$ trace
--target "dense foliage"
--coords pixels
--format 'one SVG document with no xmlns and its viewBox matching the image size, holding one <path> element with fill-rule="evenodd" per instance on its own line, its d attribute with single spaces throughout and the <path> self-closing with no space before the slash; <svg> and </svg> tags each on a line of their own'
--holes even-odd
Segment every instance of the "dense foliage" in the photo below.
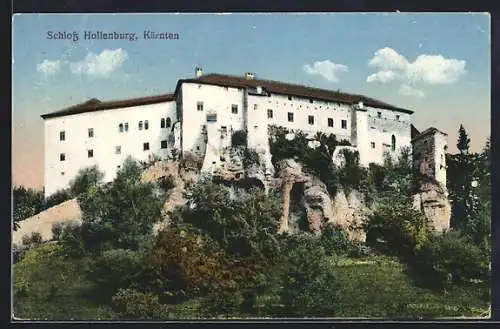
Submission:
<svg viewBox="0 0 500 329">
<path fill-rule="evenodd" d="M 359 168 L 358 154 L 346 152 L 344 164 L 339 168 L 332 165 L 331 157 L 338 143 L 333 135 L 318 134 L 315 139 L 319 144 L 311 146 L 305 135 L 295 131 L 293 141 L 289 141 L 288 131 L 274 127 L 271 144 L 274 162 L 293 157 L 325 182 L 332 193 L 340 186 L 360 190 L 370 197 L 371 213 L 363 224 L 367 237 L 365 243 L 351 241 L 347 232 L 339 226 L 328 223 L 319 237 L 307 232 L 290 235 L 277 233 L 282 211 L 282 198 L 277 191 L 218 184 L 210 179 L 202 179 L 185 190 L 186 204 L 178 207 L 169 214 L 168 226 L 154 234 L 153 226 L 160 218 L 160 210 L 169 191 L 177 183 L 170 176 L 153 183 L 144 183 L 141 179 L 141 166 L 129 158 L 111 184 L 101 185 L 95 171 L 78 180 L 78 201 L 83 214 L 83 224 L 54 225 L 55 243 L 40 246 L 37 236 L 26 242 L 34 246 L 14 266 L 14 298 L 16 315 L 37 319 L 46 317 L 55 320 L 100 318 L 104 319 L 165 320 L 204 317 L 215 318 L 268 317 L 353 317 L 426 318 L 440 316 L 483 315 L 489 304 L 489 226 L 490 206 L 486 176 L 489 166 L 489 149 L 474 157 L 466 151 L 468 161 L 474 163 L 475 174 L 471 176 L 479 181 L 479 189 L 470 191 L 477 204 L 464 203 L 466 207 L 478 207 L 463 219 L 460 228 L 444 234 L 434 231 L 424 215 L 413 208 L 411 196 L 423 179 L 412 169 L 409 151 L 404 151 L 399 160 L 387 157 L 384 166 L 372 165 L 367 169 Z M 454 203 L 464 186 L 452 169 L 450 180 L 450 194 Z"/>
</svg>

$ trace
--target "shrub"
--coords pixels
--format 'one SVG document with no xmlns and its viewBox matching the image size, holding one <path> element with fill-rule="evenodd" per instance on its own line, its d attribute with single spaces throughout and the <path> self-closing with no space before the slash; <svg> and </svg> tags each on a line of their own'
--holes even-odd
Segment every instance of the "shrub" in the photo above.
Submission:
<svg viewBox="0 0 500 329">
<path fill-rule="evenodd" d="M 167 192 L 174 188 L 176 186 L 174 177 L 171 175 L 167 176 L 165 176 L 161 177 L 158 181 L 158 183 L 160 187 L 163 191 Z"/>
<path fill-rule="evenodd" d="M 348 250 L 348 254 L 347 252 L 348 257 L 357 258 L 361 258 L 370 256 L 374 255 L 374 250 L 370 247 L 360 242 L 354 242 L 349 245 Z"/>
<path fill-rule="evenodd" d="M 366 233 L 366 240 L 368 244 L 378 248 L 383 247 L 388 253 L 405 258 L 413 256 L 415 251 L 422 247 L 430 235 L 430 231 L 427 218 L 420 212 L 416 210 L 407 202 L 396 197 L 379 198 L 376 204 L 373 212 L 362 225 Z"/>
<path fill-rule="evenodd" d="M 166 305 L 161 304 L 157 295 L 150 293 L 141 292 L 133 289 L 121 289 L 112 297 L 112 305 L 114 310 L 120 319 L 149 320 L 162 320 L 169 319 L 169 311 Z"/>
<path fill-rule="evenodd" d="M 345 254 L 347 251 L 350 243 L 348 233 L 343 229 L 340 226 L 329 223 L 322 232 L 320 242 L 323 247 L 328 255 L 338 255 Z"/>
<path fill-rule="evenodd" d="M 282 309 L 277 311 L 279 316 L 292 317 L 302 317 L 306 316 L 311 317 L 331 317 L 335 314 L 337 295 L 339 287 L 336 279 L 332 271 L 332 261 L 326 254 L 323 248 L 314 246 L 314 244 L 299 244 L 289 250 L 277 270 L 279 272 L 282 279 L 281 283 L 283 288 L 280 294 L 281 299 Z"/>
<path fill-rule="evenodd" d="M 249 169 L 250 168 L 254 165 L 259 165 L 260 163 L 260 159 L 259 155 L 255 150 L 246 148 L 248 149 L 245 149 L 243 159 L 243 165 L 245 169 Z"/>
<path fill-rule="evenodd" d="M 53 237 L 52 239 L 55 240 L 60 240 L 65 224 L 61 222 L 57 222 L 52 225 L 52 229 L 51 229 Z"/>
<path fill-rule="evenodd" d="M 190 152 L 184 152 L 182 155 L 180 162 L 180 167 L 187 169 L 196 170 L 198 171 L 201 170 L 203 163 L 203 158 Z"/>
<path fill-rule="evenodd" d="M 32 232 L 30 235 L 26 234 L 22 237 L 22 244 L 27 247 L 31 247 L 39 245 L 43 242 L 41 234 L 38 232 Z"/>
<path fill-rule="evenodd" d="M 231 137 L 231 145 L 234 146 L 246 146 L 247 144 L 247 132 L 244 130 L 238 130 L 233 133 Z"/>
<path fill-rule="evenodd" d="M 116 293 L 119 288 L 125 288 L 129 286 L 139 274 L 141 268 L 141 259 L 137 252 L 121 249 L 113 249 L 105 251 L 99 256 L 90 262 L 86 275 L 88 279 L 96 284 L 97 291 L 99 291 L 104 297 L 111 296 Z"/>
<path fill-rule="evenodd" d="M 445 287 L 452 283 L 461 283 L 466 282 L 471 279 L 478 279 L 487 280 L 489 275 L 489 258 L 466 237 L 461 236 L 459 232 L 448 232 L 438 235 L 434 235 L 423 246 L 416 255 L 415 259 L 411 266 L 414 272 L 424 278 L 427 284 L 441 288 Z"/>
<path fill-rule="evenodd" d="M 85 248 L 83 240 L 81 236 L 81 226 L 76 223 L 69 223 L 63 227 L 60 237 L 60 242 L 64 255 L 68 258 L 78 258 L 82 257 L 85 253 Z"/>
</svg>

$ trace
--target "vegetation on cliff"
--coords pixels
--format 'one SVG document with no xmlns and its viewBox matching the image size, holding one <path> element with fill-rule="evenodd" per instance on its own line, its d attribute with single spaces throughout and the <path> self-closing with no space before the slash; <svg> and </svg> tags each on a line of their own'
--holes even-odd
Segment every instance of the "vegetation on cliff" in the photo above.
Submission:
<svg viewBox="0 0 500 329">
<path fill-rule="evenodd" d="M 334 225 L 327 225 L 319 237 L 305 232 L 292 235 L 278 234 L 278 224 L 281 214 L 282 200 L 278 191 L 271 190 L 267 194 L 261 189 L 237 190 L 204 178 L 186 189 L 187 205 L 176 208 L 170 215 L 169 226 L 153 235 L 153 226 L 160 218 L 160 210 L 174 182 L 143 183 L 140 179 L 141 167 L 129 158 L 113 182 L 105 185 L 99 183 L 99 174 L 94 172 L 85 179 L 79 178 L 78 199 L 83 215 L 82 226 L 65 226 L 58 229 L 57 240 L 41 245 L 36 241 L 14 266 L 14 314 L 19 318 L 60 320 L 79 319 L 128 319 L 159 320 L 201 318 L 288 317 L 383 317 L 397 319 L 431 318 L 449 316 L 485 316 L 489 305 L 489 232 L 485 225 L 489 201 L 487 181 L 480 179 L 478 191 L 472 190 L 473 196 L 462 193 L 463 183 L 454 185 L 461 176 L 452 171 L 449 176 L 451 196 L 463 195 L 463 200 L 475 199 L 478 203 L 464 202 L 467 216 L 453 221 L 461 224 L 445 235 L 434 232 L 423 215 L 411 207 L 409 195 L 415 187 L 415 174 L 403 159 L 367 169 L 358 168 L 355 154 L 340 168 L 333 167 L 330 160 L 337 143 L 334 136 L 317 135 L 320 146 L 311 150 L 305 137 L 296 132 L 293 144 L 285 137 L 289 132 L 279 131 L 271 145 L 274 161 L 295 156 L 334 191 L 340 186 L 365 190 L 372 197 L 373 211 L 364 224 L 367 237 L 366 243 L 350 241 L 345 231 Z M 468 161 L 480 167 L 489 160 L 489 151 Z"/>
</svg>

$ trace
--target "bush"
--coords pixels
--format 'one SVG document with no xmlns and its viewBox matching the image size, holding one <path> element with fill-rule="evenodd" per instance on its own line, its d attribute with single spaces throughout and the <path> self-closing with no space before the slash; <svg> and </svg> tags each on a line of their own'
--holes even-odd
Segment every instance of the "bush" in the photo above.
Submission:
<svg viewBox="0 0 500 329">
<path fill-rule="evenodd" d="M 53 237 L 51 238 L 54 240 L 60 240 L 65 224 L 61 222 L 57 222 L 52 225 L 52 229 L 51 229 Z"/>
<path fill-rule="evenodd" d="M 165 176 L 161 177 L 158 181 L 158 183 L 161 189 L 165 192 L 167 192 L 174 188 L 176 186 L 174 177 L 171 175 L 167 176 Z"/>
<path fill-rule="evenodd" d="M 413 256 L 415 252 L 426 242 L 430 234 L 430 230 L 427 218 L 420 212 L 416 210 L 405 200 L 397 199 L 397 197 L 387 197 L 378 199 L 373 212 L 362 225 L 366 233 L 366 240 L 368 244 L 377 248 L 381 248 L 387 253 L 404 258 Z"/>
<path fill-rule="evenodd" d="M 147 320 L 164 320 L 170 318 L 167 306 L 160 303 L 158 296 L 151 293 L 146 293 L 131 289 L 121 289 L 112 297 L 112 305 L 114 310 L 120 319 Z"/>
<path fill-rule="evenodd" d="M 245 169 L 249 169 L 250 168 L 254 165 L 259 165 L 260 163 L 260 159 L 259 154 L 254 150 L 250 149 L 246 148 L 248 149 L 245 149 L 243 159 L 243 165 Z"/>
<path fill-rule="evenodd" d="M 238 130 L 233 133 L 231 137 L 231 145 L 234 146 L 246 146 L 247 144 L 247 132 L 244 130 Z"/>
<path fill-rule="evenodd" d="M 141 259 L 138 253 L 130 250 L 118 249 L 113 249 L 105 251 L 95 259 L 90 262 L 86 275 L 88 279 L 96 284 L 97 291 L 104 297 L 111 296 L 117 292 L 121 288 L 126 288 L 130 286 L 138 276 L 142 268 Z"/>
<path fill-rule="evenodd" d="M 443 234 L 433 236 L 423 246 L 416 255 L 415 260 L 411 265 L 412 270 L 418 275 L 425 279 L 426 283 L 439 288 L 443 288 L 453 283 L 464 283 L 471 279 L 477 279 L 488 280 L 489 272 L 489 258 L 476 246 L 466 237 L 461 236 L 459 232 L 447 232 Z"/>
<path fill-rule="evenodd" d="M 328 255 L 342 255 L 346 253 L 348 249 L 350 243 L 348 233 L 343 229 L 340 226 L 329 223 L 331 224 L 327 224 L 321 235 L 320 243 L 323 247 Z"/>
<path fill-rule="evenodd" d="M 41 234 L 38 232 L 32 232 L 30 235 L 26 234 L 22 237 L 22 244 L 27 247 L 31 247 L 39 245 L 43 242 Z"/>
<path fill-rule="evenodd" d="M 370 247 L 362 243 L 358 242 L 354 242 L 349 245 L 348 251 L 347 253 L 348 257 L 357 258 L 361 258 L 365 257 L 372 256 L 375 254 L 373 249 Z"/>
<path fill-rule="evenodd" d="M 59 240 L 64 254 L 68 258 L 79 258 L 83 256 L 86 252 L 83 240 L 81 234 L 81 226 L 76 223 L 69 223 L 63 227 Z"/>
<path fill-rule="evenodd" d="M 203 158 L 190 152 L 184 152 L 182 155 L 180 162 L 180 167 L 190 170 L 197 170 L 197 171 L 201 170 L 203 163 Z"/>
</svg>

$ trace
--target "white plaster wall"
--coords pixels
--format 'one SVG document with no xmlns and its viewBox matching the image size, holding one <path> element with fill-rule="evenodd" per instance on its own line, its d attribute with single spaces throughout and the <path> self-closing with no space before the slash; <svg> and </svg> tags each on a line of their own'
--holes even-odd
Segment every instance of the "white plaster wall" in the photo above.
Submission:
<svg viewBox="0 0 500 329">
<path fill-rule="evenodd" d="M 125 159 L 129 155 L 138 160 L 147 160 L 149 155 L 155 154 L 165 158 L 169 154 L 171 143 L 167 149 L 161 149 L 161 140 L 168 140 L 168 135 L 172 133 L 170 128 L 160 128 L 161 118 L 171 117 L 172 125 L 175 121 L 175 102 L 160 103 L 140 106 L 83 113 L 61 117 L 45 119 L 45 172 L 44 176 L 45 195 L 48 196 L 60 189 L 68 187 L 69 182 L 73 179 L 81 168 L 96 165 L 105 173 L 104 181 L 112 181 L 116 175 L 117 166 L 121 165 Z M 138 123 L 138 122 L 148 120 L 149 124 L 149 130 L 138 130 Z M 119 123 L 129 123 L 128 132 L 119 133 Z M 150 151 L 143 151 L 144 142 L 149 142 Z M 89 127 L 94 129 L 94 137 L 90 138 L 88 134 Z M 60 131 L 65 131 L 65 141 L 60 141 Z M 121 154 L 115 154 L 115 146 L 121 146 Z M 88 149 L 93 149 L 93 158 L 88 158 Z M 60 153 L 65 153 L 66 161 L 60 161 Z"/>
<path fill-rule="evenodd" d="M 312 104 L 308 99 L 293 97 L 290 101 L 286 95 L 272 94 L 268 99 L 262 112 L 267 116 L 267 109 L 273 109 L 273 119 L 267 119 L 267 123 L 292 129 L 298 129 L 308 133 L 314 134 L 319 131 L 329 134 L 335 134 L 338 140 L 345 139 L 351 141 L 351 108 L 349 105 L 317 100 L 313 100 Z M 288 112 L 294 113 L 294 122 L 288 122 Z M 310 125 L 308 122 L 308 115 L 314 115 L 314 124 Z M 328 127 L 328 118 L 333 118 L 334 122 L 334 127 Z M 347 120 L 347 129 L 341 128 L 341 120 Z M 266 102 L 264 98 L 263 102 Z"/>
<path fill-rule="evenodd" d="M 371 107 L 367 107 L 367 119 L 368 125 L 367 140 L 359 142 L 361 148 L 366 150 L 367 154 L 365 161 L 379 164 L 383 164 L 384 152 L 389 152 L 392 157 L 396 159 L 400 153 L 401 149 L 407 147 L 411 148 L 411 118 L 410 114 Z M 396 148 L 395 152 L 391 152 L 391 138 L 393 134 L 396 138 Z M 375 142 L 375 148 L 372 148 L 371 142 Z M 381 112 L 381 118 L 378 117 L 378 112 Z"/>
<path fill-rule="evenodd" d="M 202 133 L 203 127 L 207 125 L 207 114 L 212 113 L 217 113 L 217 121 L 215 124 L 216 130 L 223 126 L 227 127 L 229 141 L 231 136 L 231 131 L 240 130 L 244 128 L 243 103 L 243 97 L 244 93 L 243 89 L 221 87 L 203 84 L 191 83 L 183 83 L 181 87 L 182 107 L 182 146 L 183 152 L 191 152 L 201 155 L 205 155 L 205 138 Z M 232 104 L 238 105 L 238 113 L 233 115 L 232 110 Z M 197 104 L 199 101 L 203 102 L 203 111 L 197 111 Z"/>
<path fill-rule="evenodd" d="M 446 182 L 447 178 L 446 173 L 446 161 L 445 152 L 446 154 L 445 146 L 447 146 L 447 136 L 439 132 L 434 135 L 435 141 L 434 155 L 435 159 L 435 178 L 446 190 Z"/>
</svg>

